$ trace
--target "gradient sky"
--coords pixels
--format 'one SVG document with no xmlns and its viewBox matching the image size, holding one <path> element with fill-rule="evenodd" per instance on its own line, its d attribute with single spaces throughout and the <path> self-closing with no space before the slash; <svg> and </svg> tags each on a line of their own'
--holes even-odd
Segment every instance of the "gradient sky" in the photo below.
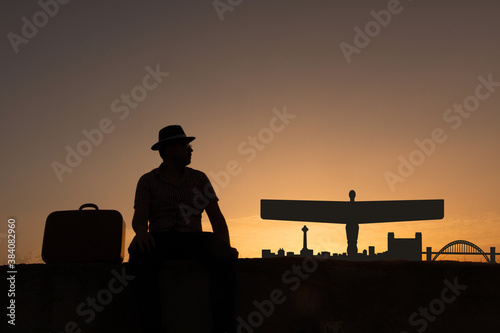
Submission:
<svg viewBox="0 0 500 333">
<path fill-rule="evenodd" d="M 118 209 L 127 224 L 126 247 L 134 235 L 131 225 L 135 187 L 140 176 L 161 164 L 159 156 L 149 148 L 156 140 L 160 127 L 181 123 L 188 135 L 196 136 L 191 167 L 204 171 L 213 180 L 230 230 L 232 245 L 239 249 L 241 257 L 261 257 L 261 249 L 301 251 L 303 223 L 260 220 L 260 199 L 348 200 L 349 189 L 357 190 L 357 200 L 445 199 L 445 219 L 438 221 L 361 225 L 358 246 L 360 250 L 374 244 L 377 253 L 387 250 L 387 232 L 395 232 L 396 237 L 413 237 L 416 231 L 423 232 L 423 245 L 437 250 L 453 240 L 469 240 L 488 252 L 491 245 L 500 249 L 500 155 L 500 84 L 484 86 L 480 78 L 500 83 L 500 2 L 496 1 L 387 1 L 245 1 L 220 14 L 211 1 L 72 1 L 59 7 L 52 17 L 38 13 L 43 9 L 36 1 L 3 1 L 0 5 L 2 39 L 0 89 L 1 192 L 0 263 L 6 263 L 7 219 L 16 218 L 17 262 L 39 262 L 45 221 L 52 211 L 77 209 L 82 203 L 93 202 L 103 209 Z M 319 251 L 346 252 L 344 225 L 308 223 L 309 248 Z M 109 132 L 68 171 L 57 177 L 53 164 L 66 165 L 67 149 L 86 149 L 84 130 L 92 132 L 101 125 Z M 142 88 L 149 69 L 161 71 L 158 81 L 146 79 L 149 91 Z M 35 18 L 40 26 L 36 33 L 23 26 Z M 32 36 L 15 45 L 12 35 L 22 36 L 24 31 Z M 416 163 L 413 171 L 400 166 L 402 159 Z M 133 93 L 141 100 L 126 102 L 122 96 Z M 387 180 L 388 173 L 402 177 L 392 185 Z M 428 154 L 419 151 L 416 141 L 423 142 Z M 42 1 L 54 12 L 54 0 Z M 368 40 L 356 32 L 369 30 Z M 457 108 L 465 103 L 467 108 L 460 115 Z M 229 163 L 233 175 L 224 178 Z M 375 16 L 384 21 L 385 26 L 375 23 Z M 210 230 L 206 215 L 203 228 Z M 343 52 L 349 43 L 350 56 Z M 275 117 L 287 113 L 286 120 Z"/>
</svg>

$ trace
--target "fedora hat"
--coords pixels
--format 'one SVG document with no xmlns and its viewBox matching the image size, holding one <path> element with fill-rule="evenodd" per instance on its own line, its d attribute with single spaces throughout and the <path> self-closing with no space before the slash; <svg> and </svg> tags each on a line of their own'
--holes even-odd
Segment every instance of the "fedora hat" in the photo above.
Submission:
<svg viewBox="0 0 500 333">
<path fill-rule="evenodd" d="M 184 139 L 185 139 L 189 142 L 193 141 L 196 137 L 188 137 L 180 125 L 171 125 L 163 128 L 159 131 L 159 141 L 152 146 L 151 149 L 154 150 L 159 150 L 160 148 L 163 144 L 173 140 Z"/>
</svg>

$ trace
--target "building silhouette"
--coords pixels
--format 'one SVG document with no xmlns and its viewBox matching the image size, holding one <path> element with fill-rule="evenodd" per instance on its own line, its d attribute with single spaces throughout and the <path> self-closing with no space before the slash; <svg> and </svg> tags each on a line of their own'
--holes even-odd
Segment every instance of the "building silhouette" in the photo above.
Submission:
<svg viewBox="0 0 500 333">
<path fill-rule="evenodd" d="M 395 238 L 394 232 L 388 232 L 388 250 L 386 253 L 387 259 L 400 259 L 418 261 L 422 261 L 422 235 L 419 231 L 415 234 L 415 238 Z"/>
<path fill-rule="evenodd" d="M 309 229 L 305 225 L 302 229 L 303 233 L 303 247 L 299 254 L 295 254 L 294 252 L 286 252 L 286 256 L 301 256 L 310 257 L 315 256 L 327 258 L 332 258 L 346 260 L 379 260 L 388 259 L 403 260 L 422 261 L 422 236 L 421 232 L 416 232 L 415 238 L 396 238 L 393 232 L 388 232 L 388 244 L 386 252 L 375 254 L 375 246 L 369 246 L 368 251 L 364 250 L 360 253 L 354 256 L 349 256 L 345 253 L 340 254 L 323 251 L 315 255 L 313 250 L 307 248 L 307 232 Z M 262 249 L 262 258 L 285 257 L 285 250 L 281 247 L 276 254 L 269 249 Z"/>
</svg>

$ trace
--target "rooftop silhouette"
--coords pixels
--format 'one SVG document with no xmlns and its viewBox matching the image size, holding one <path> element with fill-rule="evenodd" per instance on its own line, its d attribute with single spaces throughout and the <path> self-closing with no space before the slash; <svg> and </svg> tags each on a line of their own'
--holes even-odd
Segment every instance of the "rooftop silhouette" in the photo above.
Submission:
<svg viewBox="0 0 500 333">
<path fill-rule="evenodd" d="M 387 238 L 388 240 L 387 251 L 376 254 L 374 246 L 369 246 L 368 251 L 363 250 L 363 252 L 348 256 L 346 253 L 339 254 L 326 251 L 318 252 L 315 256 L 313 250 L 307 248 L 307 233 L 310 229 L 305 226 L 302 228 L 303 234 L 303 247 L 299 254 L 292 252 L 287 252 L 281 247 L 276 254 L 269 249 L 262 249 L 262 258 L 269 258 L 289 256 L 313 257 L 314 256 L 339 259 L 348 260 L 375 260 L 394 259 L 401 260 L 422 261 L 422 254 L 426 255 L 426 261 L 434 261 L 441 255 L 480 255 L 484 257 L 486 261 L 490 263 L 496 263 L 496 247 L 490 247 L 490 252 L 486 253 L 476 245 L 471 242 L 463 240 L 459 240 L 451 242 L 446 245 L 438 252 L 433 252 L 431 247 L 427 247 L 425 252 L 422 252 L 422 232 L 415 232 L 415 238 L 395 238 L 394 232 L 389 232 Z"/>
<path fill-rule="evenodd" d="M 415 238 L 396 238 L 393 232 L 388 232 L 388 250 L 382 253 L 375 254 L 375 246 L 370 246 L 368 251 L 364 250 L 363 252 L 352 255 L 333 253 L 326 251 L 319 252 L 315 255 L 313 249 L 307 249 L 307 232 L 309 229 L 305 225 L 301 230 L 304 232 L 303 247 L 299 254 L 295 254 L 294 252 L 285 252 L 281 247 L 276 254 L 267 249 L 262 249 L 262 258 L 268 258 L 290 256 L 297 256 L 310 257 L 315 256 L 327 258 L 331 258 L 349 260 L 374 260 L 393 259 L 419 261 L 422 261 L 422 233 L 416 231 Z"/>
</svg>

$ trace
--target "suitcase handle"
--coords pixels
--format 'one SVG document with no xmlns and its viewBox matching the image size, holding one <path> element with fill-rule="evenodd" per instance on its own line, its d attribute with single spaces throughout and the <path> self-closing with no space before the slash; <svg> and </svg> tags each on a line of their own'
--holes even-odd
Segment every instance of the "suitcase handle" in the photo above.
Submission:
<svg viewBox="0 0 500 333">
<path fill-rule="evenodd" d="M 87 207 L 94 208 L 96 209 L 94 210 L 99 210 L 97 205 L 92 203 L 85 203 L 87 204 L 82 204 L 84 205 L 80 206 L 79 210 L 83 210 L 83 208 L 89 208 Z"/>
</svg>

